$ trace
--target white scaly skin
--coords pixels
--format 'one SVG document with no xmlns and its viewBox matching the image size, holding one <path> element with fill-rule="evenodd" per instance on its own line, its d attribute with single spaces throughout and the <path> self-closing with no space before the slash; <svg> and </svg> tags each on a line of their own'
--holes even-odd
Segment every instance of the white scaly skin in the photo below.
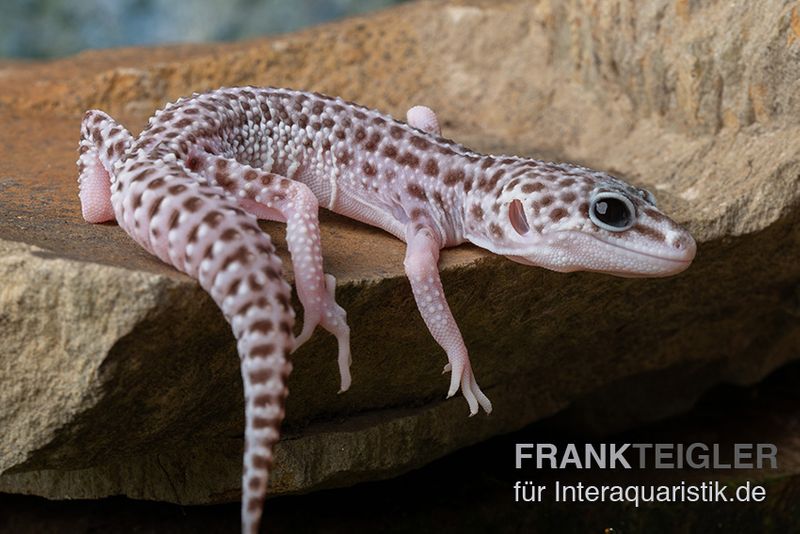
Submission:
<svg viewBox="0 0 800 534">
<path fill-rule="evenodd" d="M 437 267 L 440 249 L 468 241 L 521 262 L 561 271 L 592 270 L 623 276 L 667 276 L 684 270 L 694 257 L 695 243 L 689 234 L 656 209 L 651 195 L 599 171 L 514 157 L 481 155 L 440 136 L 438 119 L 430 109 L 420 106 L 408 110 L 408 124 L 342 99 L 293 90 L 245 87 L 226 88 L 178 101 L 159 111 L 136 139 L 102 111 L 88 111 L 83 121 L 79 163 L 80 202 L 87 222 L 114 220 L 145 249 L 196 279 L 211 294 L 232 326 L 242 363 L 246 412 L 242 513 L 242 532 L 257 532 L 274 444 L 277 440 L 291 366 L 287 355 L 310 337 L 317 324 L 337 336 L 342 392 L 350 386 L 349 329 L 344 311 L 335 301 L 335 279 L 323 272 L 318 217 L 319 206 L 384 229 L 408 243 L 404 265 L 420 312 L 433 337 L 447 353 L 451 381 L 448 396 L 461 389 L 474 415 L 480 406 L 490 413 L 492 405 L 476 383 L 464 342 L 445 298 Z M 298 294 L 304 309 L 304 329 L 295 340 L 291 333 L 294 315 L 289 303 L 289 287 L 281 278 L 281 266 L 268 237 L 256 226 L 256 218 L 285 221 Z"/>
</svg>

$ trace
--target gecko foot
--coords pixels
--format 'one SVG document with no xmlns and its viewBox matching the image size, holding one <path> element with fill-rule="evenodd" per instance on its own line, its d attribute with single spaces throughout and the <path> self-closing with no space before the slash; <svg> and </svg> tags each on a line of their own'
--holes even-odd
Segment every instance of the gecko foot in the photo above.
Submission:
<svg viewBox="0 0 800 534">
<path fill-rule="evenodd" d="M 350 347 L 350 331 L 347 321 L 346 311 L 336 303 L 335 298 L 336 279 L 333 275 L 325 274 L 324 279 L 326 291 L 319 293 L 317 299 L 313 301 L 305 299 L 303 325 L 301 333 L 295 338 L 293 352 L 309 339 L 318 324 L 336 337 L 338 346 L 338 363 L 340 375 L 340 393 L 347 391 L 351 384 L 350 368 L 352 361 Z"/>
<path fill-rule="evenodd" d="M 469 362 L 464 362 L 456 359 L 455 364 L 455 372 L 453 372 L 453 366 L 451 362 L 444 366 L 443 374 L 452 371 L 450 387 L 446 398 L 453 397 L 460 387 L 470 409 L 470 417 L 474 416 L 478 411 L 480 406 L 489 415 L 492 410 L 492 403 L 479 387 L 475 378 Z"/>
</svg>

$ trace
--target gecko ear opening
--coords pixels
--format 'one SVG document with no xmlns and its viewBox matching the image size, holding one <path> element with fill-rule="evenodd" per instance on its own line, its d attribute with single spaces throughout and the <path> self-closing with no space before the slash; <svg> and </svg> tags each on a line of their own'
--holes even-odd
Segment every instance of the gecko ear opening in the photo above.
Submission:
<svg viewBox="0 0 800 534">
<path fill-rule="evenodd" d="M 522 236 L 526 235 L 530 230 L 526 215 L 522 204 L 520 200 L 516 199 L 509 204 L 509 220 L 512 226 L 517 233 Z"/>
</svg>

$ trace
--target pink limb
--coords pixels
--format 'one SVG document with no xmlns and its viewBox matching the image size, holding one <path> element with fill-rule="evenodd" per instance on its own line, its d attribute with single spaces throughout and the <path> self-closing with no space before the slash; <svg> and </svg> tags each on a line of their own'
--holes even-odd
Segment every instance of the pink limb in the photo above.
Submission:
<svg viewBox="0 0 800 534">
<path fill-rule="evenodd" d="M 79 173 L 79 196 L 84 219 L 91 223 L 99 223 L 114 220 L 115 216 L 111 201 L 111 181 L 113 166 L 122 154 L 129 149 L 133 141 L 129 132 L 104 112 L 97 110 L 89 110 L 84 116 L 81 127 L 81 139 L 79 145 L 79 157 L 77 161 Z"/>
<path fill-rule="evenodd" d="M 434 135 L 441 136 L 441 128 L 437 117 L 434 111 L 425 106 L 414 106 L 407 111 L 407 123 L 413 127 Z"/>
<path fill-rule="evenodd" d="M 308 186 L 302 183 L 240 163 L 235 160 L 206 154 L 193 156 L 203 160 L 200 172 L 213 184 L 219 186 L 238 199 L 241 207 L 260 218 L 287 222 L 287 242 L 293 265 L 298 296 L 304 309 L 303 329 L 294 341 L 294 351 L 310 338 L 318 324 L 337 338 L 338 348 L 338 362 L 341 380 L 340 392 L 346 391 L 351 386 L 351 375 L 350 330 L 347 324 L 346 313 L 335 301 L 336 280 L 331 274 L 324 274 L 318 214 L 319 208 L 318 201 Z"/>
<path fill-rule="evenodd" d="M 437 343 L 445 350 L 449 362 L 445 368 L 445 372 L 452 371 L 448 398 L 454 395 L 460 387 L 470 409 L 470 415 L 477 414 L 479 404 L 488 414 L 492 409 L 491 402 L 480 389 L 473 374 L 466 347 L 445 297 L 438 270 L 438 263 L 440 246 L 430 229 L 424 228 L 416 231 L 410 224 L 406 233 L 407 250 L 404 263 L 406 273 L 410 281 L 417 306 L 424 321 Z"/>
</svg>

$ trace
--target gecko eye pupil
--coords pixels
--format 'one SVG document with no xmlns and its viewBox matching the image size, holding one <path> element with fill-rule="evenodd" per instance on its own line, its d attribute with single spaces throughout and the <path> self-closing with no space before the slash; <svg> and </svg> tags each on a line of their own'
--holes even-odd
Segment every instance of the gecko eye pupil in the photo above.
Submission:
<svg viewBox="0 0 800 534">
<path fill-rule="evenodd" d="M 618 193 L 608 192 L 604 193 L 600 193 L 593 198 L 589 212 L 590 218 L 595 225 L 603 229 L 616 232 L 624 231 L 633 225 L 635 218 L 633 206 L 627 198 Z"/>
</svg>

